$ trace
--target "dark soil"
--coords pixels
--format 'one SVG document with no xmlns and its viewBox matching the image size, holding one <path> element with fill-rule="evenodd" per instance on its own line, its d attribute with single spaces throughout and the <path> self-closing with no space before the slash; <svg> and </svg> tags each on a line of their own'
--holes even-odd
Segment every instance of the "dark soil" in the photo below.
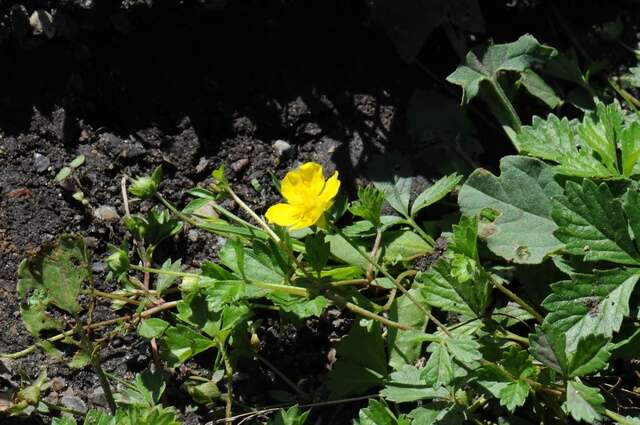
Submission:
<svg viewBox="0 0 640 425">
<path fill-rule="evenodd" d="M 114 283 L 104 283 L 107 242 L 117 244 L 127 236 L 119 219 L 124 214 L 119 182 L 123 175 L 138 176 L 162 164 L 166 176 L 160 191 L 179 207 L 190 200 L 185 190 L 207 182 L 211 170 L 223 162 L 236 192 L 261 213 L 279 197 L 271 185 L 271 174 L 281 175 L 296 164 L 311 160 L 321 163 L 328 172 L 339 169 L 344 188 L 352 192 L 364 179 L 367 162 L 378 153 L 396 150 L 410 153 L 404 114 L 412 90 L 433 84 L 417 68 L 402 63 L 385 35 L 372 22 L 363 2 L 336 1 L 232 1 L 226 8 L 202 7 L 193 1 L 177 7 L 162 1 L 152 8 L 121 9 L 110 5 L 85 11 L 72 1 L 66 10 L 76 30 L 68 37 L 57 37 L 47 42 L 6 31 L 0 48 L 5 59 L 0 73 L 0 329 L 0 352 L 16 352 L 34 342 L 22 324 L 15 290 L 17 265 L 26 256 L 65 231 L 84 234 L 91 251 L 99 288 L 113 291 Z M 261 332 L 264 356 L 312 389 L 330 365 L 334 340 L 348 329 L 349 319 L 333 310 L 297 329 L 267 317 Z M 90 407 L 102 405 L 97 378 L 91 369 L 75 370 L 40 353 L 4 364 L 10 372 L 3 375 L 0 365 L 0 395 L 9 380 L 18 381 L 21 375 L 32 379 L 46 365 L 50 377 L 59 379 L 51 401 L 66 395 L 77 395 Z M 105 370 L 128 378 L 151 363 L 148 346 L 130 335 L 116 338 L 102 352 Z M 158 259 L 182 257 L 183 265 L 197 267 L 203 260 L 214 258 L 221 239 L 187 227 L 175 240 L 160 249 Z M 276 400 L 262 388 L 287 389 L 263 367 L 238 375 L 245 393 L 239 395 L 249 403 L 271 405 Z M 539 26 L 525 15 L 531 5 L 499 6 L 493 16 L 517 17 L 496 41 L 508 41 Z M 429 51 L 432 66 L 444 75 L 454 69 L 458 60 L 436 34 Z M 63 187 L 54 181 L 57 171 L 81 153 L 87 162 L 78 169 L 76 188 Z M 350 423 L 357 405 L 327 411 L 324 423 Z M 205 423 L 215 417 L 202 409 L 184 416 L 187 424 Z M 95 321 L 115 317 L 107 305 L 100 305 L 94 316 Z M 280 156 L 272 145 L 277 140 L 285 140 L 292 148 Z M 91 204 L 85 208 L 70 196 L 79 188 Z M 414 170 L 430 178 L 429 172 L 413 159 Z M 488 128 L 485 146 L 494 144 L 495 134 Z M 48 2 L 24 2 L 29 11 Z M 119 217 L 96 213 L 107 211 L 111 206 Z M 147 209 L 153 204 L 146 202 L 133 208 Z M 503 24 L 487 23 L 497 29 Z"/>
</svg>

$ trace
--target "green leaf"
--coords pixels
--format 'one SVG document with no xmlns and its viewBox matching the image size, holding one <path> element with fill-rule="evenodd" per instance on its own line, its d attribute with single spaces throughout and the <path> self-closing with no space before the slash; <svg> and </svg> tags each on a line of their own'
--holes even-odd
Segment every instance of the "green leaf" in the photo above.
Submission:
<svg viewBox="0 0 640 425">
<path fill-rule="evenodd" d="M 89 263 L 89 258 L 82 237 L 78 235 L 63 235 L 54 245 L 45 246 L 33 257 L 23 260 L 18 269 L 18 281 L 17 288 L 19 296 L 25 301 L 21 304 L 22 317 L 28 330 L 37 338 L 42 330 L 58 328 L 60 323 L 47 312 L 48 306 L 54 306 L 72 314 L 78 314 L 81 308 L 77 301 L 82 282 L 90 278 L 92 274 Z"/>
<path fill-rule="evenodd" d="M 66 166 L 59 170 L 59 171 L 53 179 L 57 182 L 61 182 L 65 180 L 72 173 L 72 169 L 70 167 Z"/>
<path fill-rule="evenodd" d="M 271 283 L 281 283 L 284 279 L 284 275 L 273 257 L 266 255 L 262 255 L 256 252 L 252 249 L 242 247 L 238 250 L 234 249 L 233 244 L 228 243 L 220 250 L 219 255 L 221 263 L 236 273 L 249 281 L 255 281 Z M 241 257 L 242 261 L 238 261 Z"/>
<path fill-rule="evenodd" d="M 71 360 L 68 364 L 69 367 L 76 369 L 81 369 L 85 367 L 91 363 L 91 358 L 85 349 L 81 349 L 76 352 Z"/>
<path fill-rule="evenodd" d="M 463 88 L 463 104 L 467 103 L 478 94 L 480 84 L 486 81 L 496 81 L 499 71 L 508 71 L 521 72 L 536 63 L 544 62 L 556 53 L 555 49 L 540 44 L 533 36 L 527 34 L 522 36 L 515 42 L 503 44 L 496 44 L 484 49 L 473 50 L 467 54 L 464 64 L 458 67 L 446 80 Z"/>
<path fill-rule="evenodd" d="M 139 407 L 152 407 L 159 403 L 162 396 L 166 388 L 164 373 L 159 371 L 153 372 L 149 369 L 147 369 L 141 373 L 136 374 L 135 380 L 118 393 L 116 395 L 116 399 L 117 403 Z"/>
<path fill-rule="evenodd" d="M 370 322 L 365 326 L 355 324 L 347 336 L 342 339 L 337 347 L 337 359 L 334 369 L 328 374 L 326 384 L 330 391 L 333 398 L 338 398 L 362 394 L 368 390 L 381 384 L 387 373 L 387 361 L 384 346 L 384 342 L 378 322 Z M 366 355 L 363 355 L 363 347 L 366 347 Z"/>
<path fill-rule="evenodd" d="M 350 205 L 349 209 L 354 216 L 360 217 L 372 223 L 374 227 L 378 228 L 382 225 L 380 221 L 382 206 L 386 195 L 372 186 L 367 186 L 358 190 L 358 200 L 354 202 Z"/>
<path fill-rule="evenodd" d="M 582 376 L 592 374 L 603 369 L 607 366 L 607 362 L 611 354 L 608 348 L 609 338 L 603 335 L 596 334 L 592 334 L 580 338 L 576 346 L 575 352 L 570 355 L 568 369 L 568 373 L 570 377 Z"/>
<path fill-rule="evenodd" d="M 70 162 L 69 165 L 71 168 L 76 169 L 80 167 L 85 161 L 85 156 L 83 155 L 79 155 Z"/>
<path fill-rule="evenodd" d="M 625 113 L 617 102 L 606 105 L 601 102 L 597 102 L 594 114 L 586 114 L 582 122 L 568 121 L 565 117 L 561 120 L 552 114 L 544 120 L 534 116 L 532 126 L 523 127 L 516 138 L 516 145 L 521 152 L 559 164 L 555 168 L 558 173 L 572 176 L 605 178 L 627 176 L 633 175 L 640 156 L 640 124 L 634 115 L 626 124 Z"/>
<path fill-rule="evenodd" d="M 428 1 L 416 0 L 409 0 L 399 4 L 391 0 L 373 0 L 371 4 L 373 15 L 383 26 L 389 36 L 394 43 L 399 55 L 408 63 L 413 62 L 420 51 L 424 42 L 434 29 L 443 24 L 450 24 L 469 32 L 484 32 L 484 22 L 477 0 L 460 0 L 456 2 L 448 2 L 444 0 L 432 0 Z"/>
<path fill-rule="evenodd" d="M 434 248 L 415 232 L 407 230 L 401 231 L 388 231 L 384 233 L 381 239 L 385 261 L 393 263 L 397 261 L 420 255 L 424 255 L 432 251 Z"/>
<path fill-rule="evenodd" d="M 168 288 L 177 280 L 178 276 L 174 275 L 159 273 L 156 282 L 156 290 L 161 294 Z M 181 259 L 179 259 L 174 262 L 171 261 L 171 259 L 167 259 L 162 265 L 161 270 L 172 272 L 181 272 Z"/>
<path fill-rule="evenodd" d="M 446 346 L 454 358 L 464 365 L 469 367 L 473 367 L 476 365 L 476 361 L 481 359 L 482 355 L 480 351 L 480 345 L 471 335 L 455 335 L 454 337 L 445 339 Z"/>
<path fill-rule="evenodd" d="M 216 342 L 198 333 L 183 325 L 179 325 L 174 327 L 168 327 L 165 331 L 161 341 L 166 349 L 162 351 L 162 358 L 168 363 L 169 367 L 176 367 L 197 354 L 215 346 Z"/>
<path fill-rule="evenodd" d="M 566 175 L 582 177 L 609 177 L 611 172 L 595 157 L 594 152 L 577 134 L 578 122 L 570 121 L 566 118 L 561 119 L 551 113 L 545 121 L 539 117 L 533 117 L 532 126 L 524 126 L 516 136 L 516 146 L 521 153 L 547 160 L 558 164 L 555 168 L 557 173 Z"/>
<path fill-rule="evenodd" d="M 525 69 L 522 73 L 519 81 L 532 96 L 536 97 L 546 104 L 550 108 L 555 109 L 563 103 L 561 98 L 559 98 L 553 89 L 536 73 L 530 69 Z"/>
<path fill-rule="evenodd" d="M 150 176 L 146 176 L 138 177 L 129 188 L 129 192 L 135 196 L 139 197 L 143 199 L 147 199 L 155 195 L 158 189 L 162 179 L 163 175 L 161 166 L 157 166 L 154 170 Z"/>
<path fill-rule="evenodd" d="M 529 335 L 530 347 L 531 354 L 544 365 L 553 369 L 565 375 L 567 374 L 568 365 L 568 361 L 566 353 L 566 338 L 564 333 L 558 328 L 548 324 L 537 326 L 535 333 Z"/>
<path fill-rule="evenodd" d="M 474 216 L 491 212 L 495 220 L 481 221 L 479 235 L 486 240 L 488 248 L 496 254 L 510 261 L 525 264 L 537 264 L 542 262 L 545 256 L 560 248 L 560 243 L 553 234 L 557 227 L 551 217 L 551 197 L 562 194 L 562 189 L 555 181 L 551 167 L 536 159 L 516 156 L 507 156 L 500 161 L 501 176 L 497 177 L 483 169 L 476 170 L 467 180 L 460 191 L 458 198 L 461 210 L 464 214 Z"/>
<path fill-rule="evenodd" d="M 499 394 L 500 404 L 506 407 L 511 413 L 516 409 L 514 408 L 524 405 L 529 394 L 529 383 L 523 380 L 518 380 L 509 383 L 500 390 Z"/>
<path fill-rule="evenodd" d="M 144 338 L 149 339 L 160 337 L 169 326 L 170 324 L 162 319 L 156 318 L 149 318 L 139 323 L 137 330 L 138 334 Z"/>
<path fill-rule="evenodd" d="M 334 256 L 348 264 L 360 267 L 362 270 L 366 270 L 369 263 L 342 235 L 336 234 L 332 235 L 327 235 L 326 238 L 330 244 L 330 253 Z M 352 239 L 357 243 L 357 240 Z"/>
<path fill-rule="evenodd" d="M 430 356 L 422 372 L 421 377 L 429 384 L 435 387 L 445 386 L 449 384 L 454 377 L 454 366 L 448 350 L 443 344 L 433 343 L 429 346 Z"/>
<path fill-rule="evenodd" d="M 320 273 L 327 263 L 330 255 L 330 243 L 325 241 L 325 235 L 322 233 L 316 233 L 316 234 L 305 237 L 305 258 L 316 272 Z"/>
<path fill-rule="evenodd" d="M 219 398 L 221 394 L 216 382 L 209 380 L 204 382 L 199 380 L 189 380 L 184 383 L 182 388 L 186 390 L 193 400 L 198 403 L 207 405 L 213 403 Z"/>
<path fill-rule="evenodd" d="M 628 189 L 624 198 L 623 209 L 626 216 L 627 217 L 632 234 L 634 240 L 639 241 L 640 239 L 640 192 L 639 188 L 634 185 Z"/>
<path fill-rule="evenodd" d="M 559 228 L 555 233 L 556 237 L 566 244 L 564 250 L 573 255 L 584 255 L 584 261 L 607 261 L 624 264 L 635 265 L 639 264 L 638 253 L 632 241 L 628 231 L 628 225 L 619 199 L 614 198 L 607 184 L 603 182 L 598 185 L 589 179 L 584 179 L 581 185 L 572 181 L 568 181 L 565 186 L 565 196 L 555 198 L 552 215 Z"/>
<path fill-rule="evenodd" d="M 401 330 L 394 328 L 389 328 L 388 333 L 388 343 L 389 365 L 392 369 L 397 370 L 406 365 L 414 364 L 421 354 L 422 341 L 416 340 L 415 333 L 424 331 L 427 323 L 426 317 L 419 307 L 404 294 L 394 300 L 389 311 L 389 318 L 394 321 L 408 325 L 411 330 Z M 408 291 L 412 298 L 422 305 L 423 303 L 423 298 L 419 289 L 413 288 Z"/>
<path fill-rule="evenodd" d="M 309 417 L 310 410 L 302 411 L 296 404 L 288 409 L 280 409 L 276 415 L 273 420 L 269 421 L 269 425 L 304 425 Z"/>
<path fill-rule="evenodd" d="M 422 192 L 414 201 L 411 208 L 411 216 L 415 216 L 419 211 L 439 201 L 456 188 L 462 179 L 462 175 L 454 173 L 440 179 Z"/>
<path fill-rule="evenodd" d="M 463 64 L 447 77 L 447 81 L 462 87 L 462 104 L 467 104 L 479 93 L 503 126 L 510 138 L 514 137 L 513 131 L 519 131 L 521 123 L 498 80 L 499 75 L 505 71 L 520 73 L 529 68 L 534 64 L 544 62 L 557 53 L 553 48 L 539 44 L 533 36 L 527 34 L 520 37 L 517 41 L 505 44 L 497 44 L 484 48 L 471 50 L 467 55 Z"/>
<path fill-rule="evenodd" d="M 589 387 L 578 381 L 568 381 L 566 390 L 567 398 L 565 406 L 566 411 L 577 421 L 584 421 L 588 423 L 593 423 L 601 418 L 605 410 L 604 402 L 604 398 L 600 393 L 598 389 Z"/>
<path fill-rule="evenodd" d="M 373 399 L 370 399 L 367 407 L 360 410 L 358 420 L 354 420 L 354 425 L 400 425 L 397 419 L 384 402 Z"/>
<path fill-rule="evenodd" d="M 64 417 L 57 418 L 53 418 L 51 425 L 77 425 L 77 423 L 73 417 L 71 416 L 62 416 Z"/>
<path fill-rule="evenodd" d="M 307 318 L 312 316 L 319 317 L 329 304 L 328 300 L 323 296 L 318 296 L 312 299 L 307 299 L 274 291 L 266 296 L 270 300 L 283 311 L 291 313 L 301 319 Z"/>
<path fill-rule="evenodd" d="M 592 275 L 574 274 L 572 281 L 562 281 L 551 285 L 552 292 L 541 304 L 550 312 L 545 319 L 545 323 L 549 323 L 566 334 L 568 350 L 574 350 L 580 338 L 595 334 L 601 334 L 608 338 L 620 329 L 623 319 L 630 315 L 629 300 L 640 275 L 637 270 L 615 269 L 604 271 L 597 271 Z"/>
<path fill-rule="evenodd" d="M 442 387 L 435 389 L 422 378 L 422 371 L 411 365 L 405 365 L 390 375 L 381 394 L 385 398 L 390 401 L 398 403 L 409 402 L 413 402 L 419 400 L 446 397 L 448 393 L 446 389 Z"/>
<path fill-rule="evenodd" d="M 474 280 L 460 282 L 453 274 L 452 264 L 445 258 L 432 265 L 426 273 L 421 274 L 420 278 L 425 285 L 421 291 L 427 304 L 433 307 L 437 307 L 445 311 L 455 312 L 471 316 L 477 315 L 481 316 L 484 312 L 488 304 L 491 288 L 486 273 L 479 274 Z"/>
</svg>

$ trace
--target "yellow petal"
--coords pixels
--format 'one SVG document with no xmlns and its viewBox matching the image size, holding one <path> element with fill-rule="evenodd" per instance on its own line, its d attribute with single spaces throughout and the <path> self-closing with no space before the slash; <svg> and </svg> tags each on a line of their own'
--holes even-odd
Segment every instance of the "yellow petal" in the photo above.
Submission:
<svg viewBox="0 0 640 425">
<path fill-rule="evenodd" d="M 326 182 L 322 191 L 320 195 L 320 199 L 322 203 L 326 204 L 330 202 L 337 194 L 339 190 L 341 184 L 338 178 L 338 172 L 336 171 Z"/>
<path fill-rule="evenodd" d="M 297 223 L 290 227 L 293 229 L 300 229 L 314 225 L 321 219 L 326 209 L 325 205 L 318 203 L 312 203 L 306 205 L 302 215 Z"/>
<path fill-rule="evenodd" d="M 272 206 L 266 212 L 265 216 L 269 223 L 275 224 L 286 227 L 292 226 L 299 222 L 303 212 L 298 208 L 292 205 L 280 203 Z"/>
<path fill-rule="evenodd" d="M 324 177 L 322 167 L 320 164 L 309 162 L 302 165 L 297 169 L 289 172 L 283 180 L 281 187 L 281 192 L 284 198 L 289 202 L 295 204 L 303 203 L 311 196 L 316 196 L 321 192 L 324 185 Z"/>
</svg>

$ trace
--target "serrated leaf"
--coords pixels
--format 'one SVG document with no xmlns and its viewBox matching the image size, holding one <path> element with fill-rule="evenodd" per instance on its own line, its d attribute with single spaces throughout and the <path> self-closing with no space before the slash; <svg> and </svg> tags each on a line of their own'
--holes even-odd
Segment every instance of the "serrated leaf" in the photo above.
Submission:
<svg viewBox="0 0 640 425">
<path fill-rule="evenodd" d="M 322 296 L 318 296 L 312 299 L 306 299 L 282 293 L 272 292 L 266 296 L 270 300 L 283 311 L 291 313 L 301 319 L 307 318 L 312 316 L 319 317 L 329 304 L 328 300 Z"/>
<path fill-rule="evenodd" d="M 500 405 L 505 406 L 511 413 L 516 409 L 514 408 L 524 405 L 529 394 L 529 384 L 523 380 L 517 380 L 507 384 L 500 390 L 499 395 Z"/>
<path fill-rule="evenodd" d="M 578 137 L 576 128 L 578 125 L 577 121 L 570 121 L 566 118 L 561 119 L 551 113 L 546 120 L 539 117 L 533 117 L 532 126 L 524 126 L 516 136 L 516 146 L 521 153 L 558 163 L 555 170 L 560 174 L 583 177 L 606 177 L 610 176 L 609 170 L 594 156 L 594 152 Z"/>
<path fill-rule="evenodd" d="M 537 326 L 535 333 L 529 335 L 530 347 L 530 351 L 533 356 L 543 364 L 565 375 L 568 367 L 568 361 L 566 353 L 566 339 L 565 334 L 558 328 L 547 324 L 542 326 Z"/>
<path fill-rule="evenodd" d="M 516 145 L 521 152 L 559 164 L 555 168 L 558 173 L 573 176 L 607 178 L 624 176 L 629 177 L 634 173 L 640 157 L 640 123 L 635 120 L 625 124 L 625 113 L 617 102 L 607 105 L 597 102 L 595 114 L 586 114 L 582 122 L 568 121 L 565 117 L 561 120 L 551 113 L 545 120 L 534 116 L 532 126 L 524 126 L 515 139 Z"/>
<path fill-rule="evenodd" d="M 592 374 L 605 368 L 608 360 L 611 354 L 608 348 L 609 339 L 603 335 L 596 334 L 592 334 L 580 338 L 577 343 L 576 348 L 574 353 L 570 355 L 568 369 L 568 373 L 570 377 L 582 376 Z"/>
<path fill-rule="evenodd" d="M 310 410 L 302 410 L 296 405 L 295 405 L 287 409 L 280 409 L 274 418 L 270 422 L 269 420 L 269 425 L 304 425 L 306 422 L 310 412 Z"/>
<path fill-rule="evenodd" d="M 444 340 L 449 351 L 456 360 L 465 365 L 471 367 L 475 365 L 477 360 L 481 360 L 482 356 L 479 350 L 481 345 L 470 335 L 457 335 L 452 338 L 448 338 Z"/>
<path fill-rule="evenodd" d="M 361 394 L 372 388 L 381 384 L 387 372 L 387 361 L 384 348 L 384 342 L 378 322 L 370 322 L 365 327 L 356 323 L 347 335 L 341 340 L 336 349 L 338 359 L 333 369 L 327 377 L 326 383 L 331 393 L 332 397 L 339 398 L 347 396 Z M 363 347 L 366 347 L 366 355 L 363 355 Z"/>
<path fill-rule="evenodd" d="M 375 228 L 379 228 L 381 225 L 380 219 L 381 215 L 381 211 L 385 196 L 385 194 L 372 186 L 367 186 L 358 190 L 358 200 L 353 202 L 350 206 L 349 209 L 353 215 L 363 218 L 371 223 Z"/>
<path fill-rule="evenodd" d="M 421 210 L 441 200 L 454 189 L 458 185 L 462 178 L 461 174 L 454 173 L 440 179 L 422 192 L 414 201 L 411 208 L 411 215 L 414 216 Z"/>
<path fill-rule="evenodd" d="M 399 425 L 398 420 L 395 416 L 383 401 L 379 401 L 374 399 L 370 399 L 367 407 L 360 410 L 358 416 L 358 420 L 354 421 L 354 425 Z"/>
<path fill-rule="evenodd" d="M 488 248 L 496 254 L 510 261 L 526 264 L 537 264 L 542 262 L 545 256 L 558 249 L 561 245 L 554 235 L 557 225 L 551 218 L 551 198 L 562 193 L 562 189 L 555 181 L 551 167 L 536 159 L 517 156 L 506 156 L 500 162 L 501 176 L 497 177 L 485 170 L 476 170 L 467 180 L 460 191 L 458 198 L 461 210 L 464 214 L 474 216 L 488 211 L 496 216 L 495 220 L 480 221 L 479 235 L 486 240 Z"/>
<path fill-rule="evenodd" d="M 426 383 L 435 387 L 445 386 L 449 384 L 454 377 L 454 366 L 449 352 L 445 346 L 441 344 L 434 343 L 429 346 L 430 356 L 422 372 L 421 376 L 426 382 Z"/>
<path fill-rule="evenodd" d="M 628 224 L 623 212 L 621 202 L 613 196 L 607 184 L 603 182 L 598 185 L 589 179 L 584 179 L 581 185 L 572 181 L 568 181 L 565 186 L 565 196 L 554 198 L 554 207 L 552 213 L 552 217 L 559 227 L 555 234 L 558 239 L 565 243 L 564 250 L 573 255 L 584 255 L 584 261 L 607 261 L 624 264 L 635 265 L 640 264 L 637 251 L 628 232 Z"/>
<path fill-rule="evenodd" d="M 424 331 L 427 321 L 425 314 L 406 295 L 402 295 L 394 300 L 389 311 L 389 318 L 394 321 L 408 325 L 411 330 L 401 330 L 394 328 L 388 329 L 388 343 L 389 365 L 392 369 L 397 370 L 406 365 L 414 364 L 420 355 L 422 345 L 422 341 L 416 340 L 415 333 Z M 422 305 L 423 299 L 420 290 L 416 288 L 409 290 L 409 292 L 413 299 Z"/>
<path fill-rule="evenodd" d="M 601 334 L 606 337 L 610 337 L 619 330 L 624 317 L 630 315 L 629 300 L 640 275 L 635 270 L 615 269 L 606 271 L 597 271 L 592 275 L 575 274 L 572 281 L 562 281 L 551 285 L 552 293 L 541 304 L 550 312 L 544 321 L 566 333 L 567 347 L 570 351 L 574 350 L 579 339 L 593 334 Z"/>
<path fill-rule="evenodd" d="M 19 265 L 17 290 L 19 295 L 24 301 L 21 305 L 22 318 L 26 326 L 35 337 L 39 337 L 41 330 L 56 328 L 60 324 L 47 311 L 48 306 L 55 306 L 71 314 L 78 314 L 81 308 L 77 300 L 82 283 L 92 275 L 89 263 L 89 258 L 82 237 L 71 235 L 64 235 L 53 245 L 44 247 L 40 252 L 33 257 L 25 260 Z"/>
<path fill-rule="evenodd" d="M 398 403 L 409 402 L 413 402 L 419 400 L 446 397 L 448 393 L 444 387 L 434 388 L 425 381 L 421 376 L 423 371 L 412 365 L 405 365 L 390 375 L 381 394 L 385 398 L 390 401 Z"/>
<path fill-rule="evenodd" d="M 577 421 L 584 421 L 591 424 L 600 419 L 605 410 L 604 403 L 604 398 L 600 393 L 598 389 L 589 387 L 578 381 L 569 381 L 567 384 L 566 395 L 567 399 L 565 404 L 565 408 L 570 415 Z"/>
</svg>

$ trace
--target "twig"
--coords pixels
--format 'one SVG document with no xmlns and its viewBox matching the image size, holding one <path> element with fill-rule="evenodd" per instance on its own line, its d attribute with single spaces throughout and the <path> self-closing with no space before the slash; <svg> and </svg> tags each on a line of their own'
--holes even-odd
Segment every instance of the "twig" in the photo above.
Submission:
<svg viewBox="0 0 640 425">
<path fill-rule="evenodd" d="M 505 287 L 499 282 L 493 276 L 489 275 L 490 280 L 493 285 L 508 298 L 513 301 L 519 305 L 528 312 L 540 323 L 544 322 L 544 317 L 539 313 L 530 305 L 514 293 Z"/>
<path fill-rule="evenodd" d="M 142 319 L 153 315 L 159 312 L 176 307 L 179 301 L 170 301 L 172 302 L 167 302 L 139 313 L 131 315 L 127 315 L 116 318 L 90 324 L 83 327 L 83 329 L 88 330 L 98 329 L 104 327 L 116 324 L 123 321 L 128 321 L 134 319 Z M 18 352 L 12 353 L 0 353 L 0 358 L 16 359 L 32 353 L 39 346 L 38 342 Z M 56 342 L 64 339 L 69 336 L 73 335 L 75 329 L 66 331 L 46 339 L 45 341 L 52 342 Z"/>
<path fill-rule="evenodd" d="M 300 396 L 306 398 L 309 396 L 303 391 L 271 362 L 262 356 L 256 353 L 255 358 L 263 363 L 277 375 L 284 382 L 295 392 Z"/>
<path fill-rule="evenodd" d="M 237 415 L 232 417 L 209 422 L 204 425 L 211 425 L 219 423 L 226 422 L 249 417 L 253 417 L 280 410 L 281 408 L 290 407 L 298 403 L 285 403 L 277 405 L 256 411 Z M 335 400 L 299 405 L 298 408 L 305 408 L 322 407 L 353 402 L 378 398 L 380 394 L 371 394 L 364 396 Z"/>
</svg>

